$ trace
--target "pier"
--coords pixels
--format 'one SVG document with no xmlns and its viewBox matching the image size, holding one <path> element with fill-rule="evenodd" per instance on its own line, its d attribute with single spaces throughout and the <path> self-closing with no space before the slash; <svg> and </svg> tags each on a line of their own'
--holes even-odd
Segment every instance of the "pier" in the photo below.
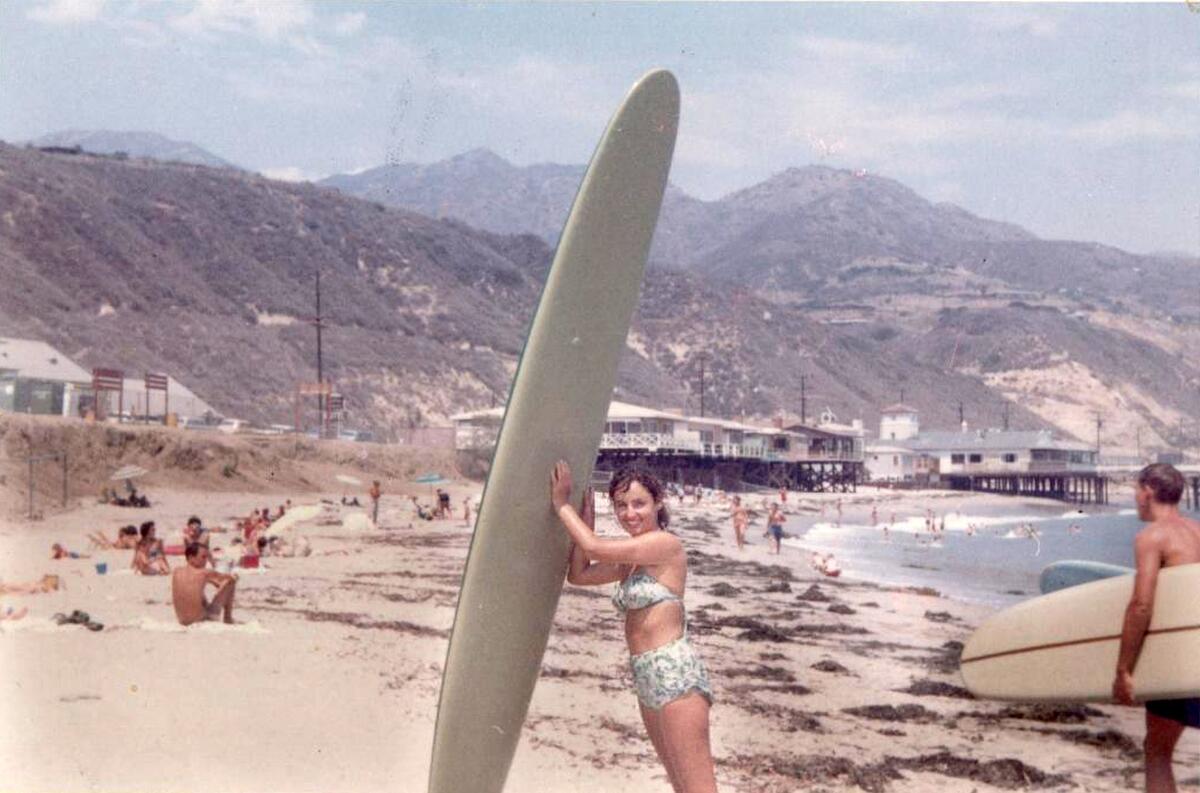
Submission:
<svg viewBox="0 0 1200 793">
<path fill-rule="evenodd" d="M 942 474 L 941 479 L 953 490 L 958 490 L 1045 498 L 1080 504 L 1108 504 L 1108 481 L 1105 476 L 1093 473 L 1073 472 L 1041 473 L 992 473 Z"/>
<path fill-rule="evenodd" d="M 1184 497 L 1185 505 L 1187 509 L 1195 511 L 1200 511 L 1200 476 L 1193 476 L 1185 478 Z"/>
<path fill-rule="evenodd" d="M 806 492 L 825 492 L 854 493 L 864 474 L 861 460 L 821 458 L 802 460 L 771 460 L 769 456 L 751 457 L 690 451 L 652 451 L 644 449 L 615 449 L 601 445 L 595 466 L 595 478 L 607 480 L 613 471 L 635 462 L 646 467 L 665 481 L 736 491 L 751 486 Z"/>
</svg>

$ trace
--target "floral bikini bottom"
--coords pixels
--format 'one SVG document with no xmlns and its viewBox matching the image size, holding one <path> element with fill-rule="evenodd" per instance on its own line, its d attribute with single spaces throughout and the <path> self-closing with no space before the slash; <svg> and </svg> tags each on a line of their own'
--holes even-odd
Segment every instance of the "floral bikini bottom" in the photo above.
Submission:
<svg viewBox="0 0 1200 793">
<path fill-rule="evenodd" d="M 700 693 L 711 704 L 714 698 L 708 676 L 702 661 L 685 634 L 677 639 L 654 649 L 631 656 L 631 666 L 638 698 L 642 704 L 651 709 L 657 710 L 693 691 Z"/>
</svg>

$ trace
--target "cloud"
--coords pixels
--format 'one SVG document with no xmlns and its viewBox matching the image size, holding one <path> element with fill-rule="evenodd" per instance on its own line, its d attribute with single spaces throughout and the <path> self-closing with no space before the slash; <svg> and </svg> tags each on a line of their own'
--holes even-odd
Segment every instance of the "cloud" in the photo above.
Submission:
<svg viewBox="0 0 1200 793">
<path fill-rule="evenodd" d="M 1043 12 L 1020 6 L 996 6 L 988 5 L 978 9 L 970 18 L 970 25 L 976 32 L 992 34 L 1020 34 L 1034 38 L 1045 39 L 1057 38 L 1059 22 L 1056 16 Z"/>
<path fill-rule="evenodd" d="M 98 20 L 104 11 L 105 0 L 48 0 L 31 8 L 26 15 L 29 19 L 43 23 L 63 25 L 90 22 Z"/>
<path fill-rule="evenodd" d="M 1194 139 L 1196 132 L 1195 119 L 1172 118 L 1166 114 L 1153 115 L 1142 112 L 1123 111 L 1106 117 L 1069 126 L 1063 131 L 1066 137 L 1104 147 L 1139 141 Z"/>
<path fill-rule="evenodd" d="M 339 15 L 335 20 L 333 26 L 334 32 L 341 36 L 350 36 L 361 32 L 365 25 L 366 21 L 366 16 L 365 12 L 355 12 Z"/>
<path fill-rule="evenodd" d="M 908 63 L 916 59 L 920 54 L 919 50 L 911 45 L 898 45 L 886 43 L 843 38 L 814 36 L 801 36 L 796 42 L 799 49 L 804 54 L 821 60 L 826 63 L 837 62 L 851 64 L 858 68 L 873 68 L 892 67 Z"/>
<path fill-rule="evenodd" d="M 295 166 L 282 166 L 273 168 L 265 168 L 260 170 L 260 174 L 269 179 L 287 182 L 314 182 L 320 180 L 322 177 L 318 175 L 310 174 Z"/>
<path fill-rule="evenodd" d="M 287 44 L 307 55 L 329 55 L 329 49 L 319 41 L 315 33 L 316 15 L 308 2 L 269 2 L 265 0 L 196 0 L 195 4 L 188 12 L 171 17 L 168 24 L 177 31 L 208 39 L 230 36 L 250 37 L 268 44 Z"/>
</svg>

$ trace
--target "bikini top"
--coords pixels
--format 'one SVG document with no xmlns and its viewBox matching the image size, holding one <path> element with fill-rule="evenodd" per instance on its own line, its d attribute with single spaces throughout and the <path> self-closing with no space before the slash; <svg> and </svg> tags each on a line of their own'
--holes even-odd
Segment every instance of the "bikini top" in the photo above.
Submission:
<svg viewBox="0 0 1200 793">
<path fill-rule="evenodd" d="M 624 613 L 629 610 L 643 609 L 661 602 L 679 602 L 683 606 L 681 598 L 660 582 L 651 574 L 640 568 L 634 571 L 618 585 L 611 600 L 619 612 Z"/>
</svg>

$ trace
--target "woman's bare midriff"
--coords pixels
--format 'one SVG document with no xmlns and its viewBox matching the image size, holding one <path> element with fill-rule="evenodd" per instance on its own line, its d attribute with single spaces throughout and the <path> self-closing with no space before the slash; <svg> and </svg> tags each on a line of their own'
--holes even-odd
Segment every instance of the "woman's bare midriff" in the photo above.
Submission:
<svg viewBox="0 0 1200 793">
<path fill-rule="evenodd" d="M 628 648 L 631 654 L 639 654 L 669 643 L 681 637 L 684 633 L 683 620 L 684 616 L 682 605 L 674 601 L 665 601 L 641 609 L 631 610 L 626 613 L 625 631 Z"/>
</svg>

